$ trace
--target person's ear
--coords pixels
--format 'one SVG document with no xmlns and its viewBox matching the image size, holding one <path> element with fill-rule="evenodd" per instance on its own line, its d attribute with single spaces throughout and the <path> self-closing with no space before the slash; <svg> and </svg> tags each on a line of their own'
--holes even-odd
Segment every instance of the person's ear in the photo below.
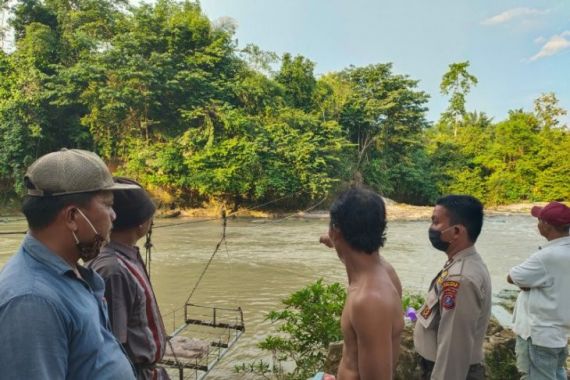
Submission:
<svg viewBox="0 0 570 380">
<path fill-rule="evenodd" d="M 465 233 L 467 232 L 465 226 L 458 224 L 456 225 L 454 225 L 452 229 L 453 230 L 454 238 L 458 237 L 465 232 Z"/>
<path fill-rule="evenodd" d="M 60 214 L 64 221 L 66 226 L 72 231 L 74 231 L 74 232 L 78 230 L 77 220 L 78 212 L 77 207 L 73 205 L 69 205 L 64 208 L 60 213 Z"/>
<path fill-rule="evenodd" d="M 330 228 L 330 236 L 333 241 L 333 242 L 338 240 L 338 239 L 342 237 L 342 233 L 340 229 L 334 224 L 332 224 Z"/>
</svg>

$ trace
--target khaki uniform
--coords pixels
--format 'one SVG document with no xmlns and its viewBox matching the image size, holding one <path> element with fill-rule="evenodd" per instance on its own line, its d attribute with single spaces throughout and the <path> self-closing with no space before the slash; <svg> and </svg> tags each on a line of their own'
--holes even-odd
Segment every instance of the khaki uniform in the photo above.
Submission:
<svg viewBox="0 0 570 380">
<path fill-rule="evenodd" d="M 473 246 L 456 254 L 444 267 L 432 281 L 425 303 L 419 311 L 414 333 L 414 343 L 416 351 L 425 359 L 435 363 L 431 376 L 431 380 L 458 380 L 467 379 L 470 372 L 480 372 L 481 367 L 477 365 L 483 362 L 483 343 L 491 313 L 492 292 L 490 276 L 487 267 Z M 479 378 L 471 373 L 468 378 Z"/>
</svg>

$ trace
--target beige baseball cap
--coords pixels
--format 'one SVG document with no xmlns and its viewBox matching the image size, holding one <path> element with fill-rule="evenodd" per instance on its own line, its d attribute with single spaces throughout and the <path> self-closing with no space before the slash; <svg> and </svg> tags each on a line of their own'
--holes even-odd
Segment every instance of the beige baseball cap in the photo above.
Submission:
<svg viewBox="0 0 570 380">
<path fill-rule="evenodd" d="M 105 190 L 138 189 L 137 185 L 115 183 L 111 173 L 104 162 L 97 154 L 85 150 L 64 148 L 59 151 L 46 154 L 35 161 L 28 169 L 23 180 L 28 190 L 27 195 L 37 197 L 56 196 Z"/>
</svg>

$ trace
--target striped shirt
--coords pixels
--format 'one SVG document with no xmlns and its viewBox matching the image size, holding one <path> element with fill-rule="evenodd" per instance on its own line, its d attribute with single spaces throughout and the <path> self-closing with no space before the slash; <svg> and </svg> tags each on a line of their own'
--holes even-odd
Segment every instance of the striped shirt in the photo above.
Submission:
<svg viewBox="0 0 570 380">
<path fill-rule="evenodd" d="M 164 369 L 154 367 L 164 354 L 166 346 L 166 333 L 153 290 L 138 248 L 124 245 L 116 242 L 111 242 L 102 249 L 100 254 L 87 265 L 102 276 L 105 282 L 105 296 L 108 302 L 109 316 L 113 333 L 124 347 L 126 351 L 137 370 L 137 379 L 169 379 Z"/>
</svg>

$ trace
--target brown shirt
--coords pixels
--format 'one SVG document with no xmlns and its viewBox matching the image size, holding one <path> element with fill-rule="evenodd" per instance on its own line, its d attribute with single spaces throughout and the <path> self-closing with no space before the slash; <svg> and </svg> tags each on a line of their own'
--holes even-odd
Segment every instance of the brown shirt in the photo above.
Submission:
<svg viewBox="0 0 570 380">
<path fill-rule="evenodd" d="M 490 276 L 487 267 L 473 246 L 460 252 L 444 266 L 442 270 L 432 281 L 424 306 L 419 310 L 414 332 L 414 344 L 417 352 L 426 359 L 435 362 L 431 379 L 436 380 L 460 380 L 466 378 L 470 365 L 481 363 L 483 359 L 483 343 L 491 313 L 492 292 Z"/>
<path fill-rule="evenodd" d="M 124 347 L 130 359 L 135 364 L 138 379 L 169 379 L 164 369 L 155 369 L 154 365 L 163 357 L 166 343 L 166 333 L 154 294 L 143 262 L 137 247 L 128 246 L 114 242 L 111 242 L 101 249 L 101 254 L 87 264 L 102 276 L 105 282 L 105 295 L 108 305 L 109 317 L 113 333 Z"/>
</svg>

